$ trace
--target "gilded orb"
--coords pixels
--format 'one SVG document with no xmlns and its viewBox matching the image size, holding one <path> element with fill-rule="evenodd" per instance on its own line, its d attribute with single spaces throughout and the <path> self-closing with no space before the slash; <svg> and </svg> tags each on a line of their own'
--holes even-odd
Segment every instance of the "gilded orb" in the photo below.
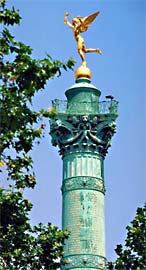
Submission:
<svg viewBox="0 0 146 270">
<path fill-rule="evenodd" d="M 82 78 L 84 77 L 85 78 L 91 79 L 92 75 L 91 70 L 87 67 L 82 65 L 81 67 L 80 65 L 80 67 L 76 69 L 75 74 L 75 79 Z"/>
</svg>

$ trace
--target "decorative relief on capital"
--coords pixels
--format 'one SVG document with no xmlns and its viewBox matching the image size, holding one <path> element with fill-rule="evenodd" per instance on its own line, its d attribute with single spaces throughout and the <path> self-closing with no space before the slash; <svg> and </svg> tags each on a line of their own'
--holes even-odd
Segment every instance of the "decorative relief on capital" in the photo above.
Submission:
<svg viewBox="0 0 146 270">
<path fill-rule="evenodd" d="M 106 259 L 104 257 L 96 255 L 84 255 L 80 254 L 82 255 L 76 255 L 65 257 L 62 260 L 62 269 L 65 270 L 75 268 L 91 268 L 104 270 L 105 268 L 106 263 Z"/>
<path fill-rule="evenodd" d="M 63 156 L 67 153 L 77 151 L 75 152 L 80 152 L 85 151 L 89 152 L 94 150 L 95 152 L 105 156 L 109 147 L 111 146 L 111 139 L 113 135 L 116 131 L 116 124 L 114 119 L 108 118 L 103 117 L 103 119 L 98 117 L 97 115 L 67 115 L 65 116 L 58 116 L 58 118 L 51 120 L 50 133 L 52 137 L 52 143 L 54 146 L 58 145 L 60 149 L 60 152 Z"/>
<path fill-rule="evenodd" d="M 63 181 L 62 190 L 63 193 L 67 191 L 75 190 L 79 189 L 90 190 L 95 190 L 99 191 L 103 193 L 105 193 L 105 188 L 104 183 L 102 179 L 100 179 L 93 177 L 85 177 L 81 176 L 79 177 L 75 177 L 68 179 L 67 179 Z"/>
</svg>

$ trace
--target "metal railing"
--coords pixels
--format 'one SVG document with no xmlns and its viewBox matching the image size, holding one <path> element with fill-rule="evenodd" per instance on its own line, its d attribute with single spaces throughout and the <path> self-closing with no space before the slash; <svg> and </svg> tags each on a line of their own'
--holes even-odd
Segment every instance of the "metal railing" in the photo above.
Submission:
<svg viewBox="0 0 146 270">
<path fill-rule="evenodd" d="M 71 102 L 70 104 L 66 101 L 68 100 L 60 100 L 56 99 L 52 101 L 52 105 L 56 110 L 59 113 L 63 113 L 63 114 L 67 113 L 71 113 L 74 114 L 75 112 L 75 110 L 70 109 L 69 111 L 69 106 L 71 106 L 71 108 L 77 108 L 81 106 L 85 106 L 89 108 L 94 108 L 94 112 L 98 114 L 113 114 L 117 115 L 118 113 L 118 101 L 114 100 L 111 100 L 99 102 L 86 102 L 88 101 L 82 102 Z"/>
</svg>

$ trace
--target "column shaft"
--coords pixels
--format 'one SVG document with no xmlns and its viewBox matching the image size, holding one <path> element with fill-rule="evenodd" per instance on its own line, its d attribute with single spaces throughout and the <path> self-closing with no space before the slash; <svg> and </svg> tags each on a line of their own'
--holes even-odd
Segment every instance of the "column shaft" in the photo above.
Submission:
<svg viewBox="0 0 146 270">
<path fill-rule="evenodd" d="M 79 267 L 86 267 L 90 266 L 90 269 L 103 269 L 105 262 L 105 231 L 104 208 L 104 193 L 103 170 L 103 159 L 98 154 L 94 154 L 89 152 L 90 153 L 76 153 L 68 155 L 63 158 L 63 183 L 62 187 L 63 197 L 63 201 L 62 228 L 70 231 L 70 236 L 64 247 L 64 261 L 68 263 L 64 267 L 67 269 Z"/>
</svg>

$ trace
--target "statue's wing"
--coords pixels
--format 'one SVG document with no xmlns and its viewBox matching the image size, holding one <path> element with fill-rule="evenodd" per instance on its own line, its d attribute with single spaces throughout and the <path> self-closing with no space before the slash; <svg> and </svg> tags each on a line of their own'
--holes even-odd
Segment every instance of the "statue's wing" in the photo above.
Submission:
<svg viewBox="0 0 146 270">
<path fill-rule="evenodd" d="M 81 23 L 82 21 L 80 28 L 80 32 L 85 32 L 88 28 L 89 26 L 93 21 L 99 14 L 101 12 L 98 11 L 94 13 L 81 19 Z"/>
</svg>

